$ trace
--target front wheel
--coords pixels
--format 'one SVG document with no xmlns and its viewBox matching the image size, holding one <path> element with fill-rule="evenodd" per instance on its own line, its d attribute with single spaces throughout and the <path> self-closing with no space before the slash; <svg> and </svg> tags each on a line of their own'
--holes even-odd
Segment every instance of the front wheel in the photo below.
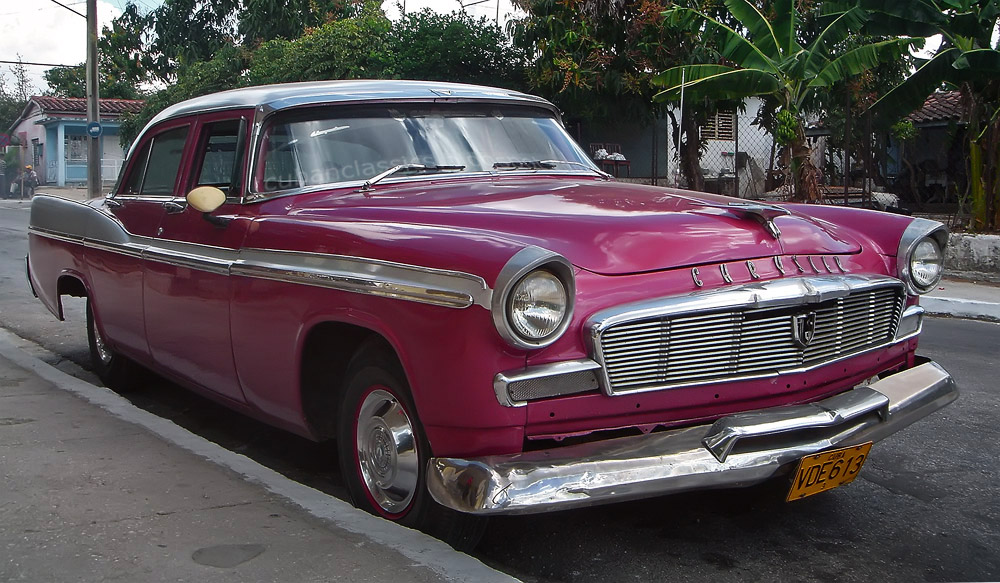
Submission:
<svg viewBox="0 0 1000 583">
<path fill-rule="evenodd" d="M 127 392 L 135 389 L 142 383 L 144 371 L 137 363 L 113 350 L 106 342 L 101 333 L 89 297 L 86 308 L 88 339 L 91 361 L 93 369 L 104 385 L 117 392 Z"/>
<path fill-rule="evenodd" d="M 402 370 L 395 358 L 387 349 L 370 343 L 356 355 L 347 371 L 337 430 L 339 456 L 342 473 L 354 505 L 381 517 L 430 533 L 460 550 L 469 550 L 475 547 L 485 530 L 486 519 L 456 512 L 439 505 L 430 496 L 426 488 L 426 465 L 430 455 L 430 448 L 425 438 Z"/>
</svg>

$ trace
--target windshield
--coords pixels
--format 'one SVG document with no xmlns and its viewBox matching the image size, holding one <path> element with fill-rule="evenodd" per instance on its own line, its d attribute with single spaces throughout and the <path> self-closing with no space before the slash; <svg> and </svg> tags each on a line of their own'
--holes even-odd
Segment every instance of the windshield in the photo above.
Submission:
<svg viewBox="0 0 1000 583">
<path fill-rule="evenodd" d="M 494 171 L 495 165 L 527 160 L 568 161 L 562 170 L 596 169 L 548 111 L 530 107 L 462 104 L 394 104 L 390 106 L 356 108 L 320 108 L 278 114 L 265 128 L 255 174 L 255 191 L 265 193 L 333 183 L 366 181 L 400 165 L 420 165 L 428 167 L 419 174 L 426 175 L 437 167 L 451 169 L 464 166 L 463 172 Z"/>
</svg>

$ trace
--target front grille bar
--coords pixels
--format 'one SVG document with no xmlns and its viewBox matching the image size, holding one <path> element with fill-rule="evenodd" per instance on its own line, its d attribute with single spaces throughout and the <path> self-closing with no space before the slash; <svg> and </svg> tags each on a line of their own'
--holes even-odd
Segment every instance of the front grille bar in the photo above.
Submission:
<svg viewBox="0 0 1000 583">
<path fill-rule="evenodd" d="M 790 278 L 624 306 L 596 314 L 589 322 L 592 358 L 603 366 L 602 387 L 607 394 L 616 395 L 804 371 L 892 343 L 903 308 L 904 288 L 901 281 L 889 277 L 848 275 Z M 810 340 L 797 339 L 793 329 L 796 317 L 808 323 L 798 325 L 815 330 L 811 337 L 805 330 L 798 333 Z"/>
</svg>

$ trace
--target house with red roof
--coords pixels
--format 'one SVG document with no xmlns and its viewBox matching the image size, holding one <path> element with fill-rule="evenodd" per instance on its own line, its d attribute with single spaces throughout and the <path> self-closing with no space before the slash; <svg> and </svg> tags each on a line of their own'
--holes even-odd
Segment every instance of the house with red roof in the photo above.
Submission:
<svg viewBox="0 0 1000 583">
<path fill-rule="evenodd" d="M 86 183 L 88 143 L 91 138 L 87 134 L 87 100 L 82 98 L 68 98 L 44 96 L 32 96 L 20 116 L 9 129 L 9 134 L 20 144 L 23 164 L 31 164 L 38 174 L 41 183 L 59 185 Z M 144 103 L 140 100 L 101 99 L 99 108 L 103 134 L 99 139 L 102 158 L 102 182 L 112 183 L 116 180 L 126 153 L 119 143 L 119 128 L 122 115 L 129 113 L 139 113 Z"/>
</svg>

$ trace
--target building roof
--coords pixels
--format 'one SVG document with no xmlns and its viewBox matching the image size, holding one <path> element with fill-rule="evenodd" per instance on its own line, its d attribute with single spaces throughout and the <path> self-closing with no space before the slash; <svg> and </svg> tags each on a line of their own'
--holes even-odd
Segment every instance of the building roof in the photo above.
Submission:
<svg viewBox="0 0 1000 583">
<path fill-rule="evenodd" d="M 83 98 L 69 98 L 45 96 L 32 96 L 29 103 L 34 102 L 45 114 L 80 114 L 85 115 L 87 111 L 87 100 Z M 106 99 L 99 99 L 100 114 L 112 116 L 128 113 L 138 113 L 144 105 L 144 101 L 140 100 Z"/>
<path fill-rule="evenodd" d="M 909 115 L 906 119 L 917 125 L 930 124 L 953 121 L 963 121 L 965 117 L 965 110 L 959 91 L 946 91 L 932 93 L 925 101 L 922 107 Z"/>
</svg>

